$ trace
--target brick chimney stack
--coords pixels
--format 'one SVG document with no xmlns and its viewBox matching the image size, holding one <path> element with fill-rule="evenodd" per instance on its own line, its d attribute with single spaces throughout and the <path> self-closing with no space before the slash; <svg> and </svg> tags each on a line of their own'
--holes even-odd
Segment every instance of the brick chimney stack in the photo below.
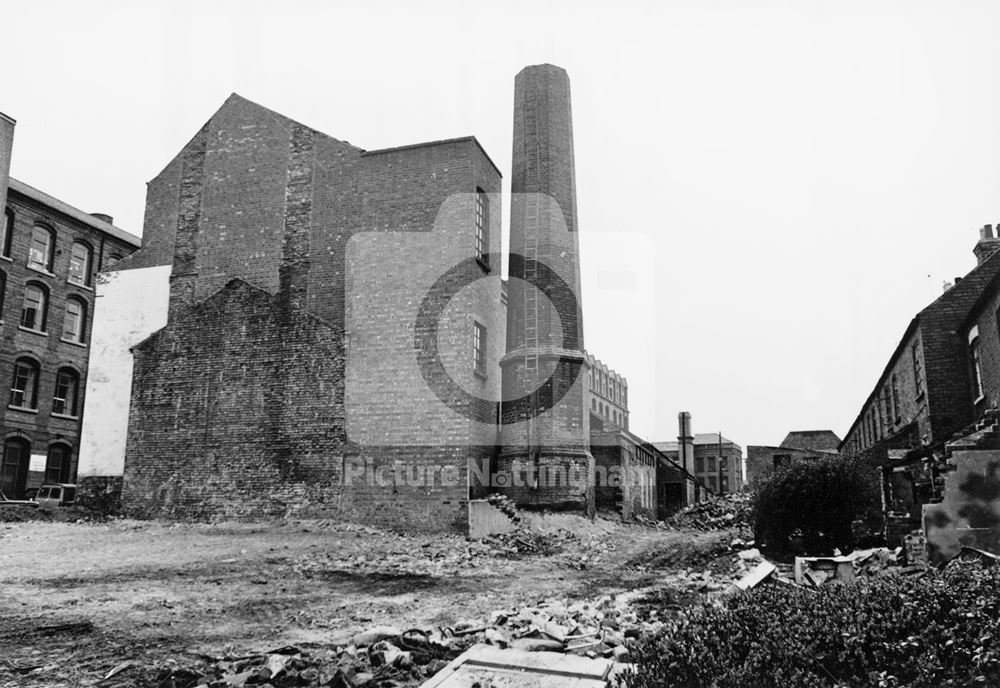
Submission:
<svg viewBox="0 0 1000 688">
<path fill-rule="evenodd" d="M 6 201 L 9 177 L 10 164 L 15 125 L 15 120 L 0 112 L 0 211 L 6 207 Z"/>
<path fill-rule="evenodd" d="M 589 413 L 586 407 L 586 374 L 581 307 L 573 140 L 569 77 L 564 69 L 548 64 L 525 67 L 515 78 L 507 351 L 501 362 L 503 389 L 501 443 L 498 470 L 512 474 L 515 484 L 507 492 L 521 507 L 586 509 L 591 514 L 594 507 L 593 458 L 589 450 Z M 547 477 L 570 474 L 570 484 L 547 485 Z M 526 484 L 518 487 L 518 476 L 524 476 Z M 573 474 L 586 479 L 573 484 Z"/>
<path fill-rule="evenodd" d="M 1000 237 L 995 237 L 993 226 L 989 224 L 985 224 L 980 230 L 980 238 L 973 250 L 974 254 L 977 259 L 977 264 L 981 264 L 1000 247 Z M 997 230 L 1000 234 L 1000 223 L 997 223 Z"/>
</svg>

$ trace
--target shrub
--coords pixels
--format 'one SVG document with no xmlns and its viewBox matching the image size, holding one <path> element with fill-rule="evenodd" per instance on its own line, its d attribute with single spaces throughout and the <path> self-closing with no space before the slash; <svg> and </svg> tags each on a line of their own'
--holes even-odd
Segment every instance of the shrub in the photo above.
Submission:
<svg viewBox="0 0 1000 688">
<path fill-rule="evenodd" d="M 813 589 L 774 584 L 732 597 L 719 607 L 706 602 L 668 623 L 657 636 L 644 640 L 635 650 L 636 670 L 624 673 L 619 683 L 626 688 L 670 688 L 683 686 L 812 688 L 823 687 L 935 688 L 941 686 L 1000 685 L 1000 568 L 984 570 L 976 564 L 957 567 L 944 573 L 931 572 L 919 579 L 890 576 Z"/>
<path fill-rule="evenodd" d="M 852 523 L 877 503 L 877 478 L 873 468 L 861 460 L 832 456 L 813 460 L 797 462 L 777 470 L 762 480 L 755 489 L 753 503 L 754 532 L 759 543 L 779 549 L 789 549 L 791 536 L 798 531 L 802 534 L 807 551 L 816 554 L 838 548 L 847 551 L 853 547 Z"/>
</svg>

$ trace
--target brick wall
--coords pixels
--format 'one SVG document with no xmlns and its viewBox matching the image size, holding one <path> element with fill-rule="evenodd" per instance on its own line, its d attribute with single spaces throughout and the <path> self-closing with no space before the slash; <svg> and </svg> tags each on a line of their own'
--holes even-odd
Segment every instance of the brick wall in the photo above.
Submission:
<svg viewBox="0 0 1000 688">
<path fill-rule="evenodd" d="M 473 397 L 441 400 L 423 376 L 414 347 L 420 336 L 417 312 L 432 284 L 448 270 L 475 255 L 475 190 L 481 187 L 491 198 L 490 249 L 500 253 L 500 174 L 472 138 L 367 152 L 322 134 L 234 95 L 151 184 L 147 198 L 146 245 L 129 267 L 173 262 L 169 325 L 137 348 L 125 472 L 125 510 L 138 515 L 239 517 L 294 512 L 320 512 L 408 529 L 465 530 L 468 494 L 491 486 L 470 487 L 470 463 L 478 469 L 494 455 L 504 333 L 498 263 L 489 271 L 477 266 L 476 280 L 448 300 L 438 324 L 438 350 L 447 376 Z M 486 376 L 473 374 L 473 321 L 488 328 Z"/>
</svg>

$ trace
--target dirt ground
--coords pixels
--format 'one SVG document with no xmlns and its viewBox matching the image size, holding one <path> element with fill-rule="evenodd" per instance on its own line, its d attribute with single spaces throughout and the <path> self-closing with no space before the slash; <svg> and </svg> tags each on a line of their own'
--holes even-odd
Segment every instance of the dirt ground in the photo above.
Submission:
<svg viewBox="0 0 1000 688">
<path fill-rule="evenodd" d="M 724 557 L 729 534 L 667 531 L 606 521 L 562 523 L 555 517 L 534 524 L 538 530 L 570 528 L 576 533 L 560 552 L 518 554 L 456 536 L 403 536 L 355 525 L 306 521 L 265 524 L 178 524 L 117 520 L 104 523 L 0 522 L 0 686 L 95 686 L 114 667 L 127 659 L 147 665 L 190 661 L 199 655 L 256 652 L 285 645 L 310 646 L 343 643 L 356 633 L 381 623 L 404 628 L 439 627 L 488 616 L 493 610 L 528 605 L 555 598 L 573 600 L 653 586 L 665 569 L 709 569 L 715 556 Z"/>
</svg>

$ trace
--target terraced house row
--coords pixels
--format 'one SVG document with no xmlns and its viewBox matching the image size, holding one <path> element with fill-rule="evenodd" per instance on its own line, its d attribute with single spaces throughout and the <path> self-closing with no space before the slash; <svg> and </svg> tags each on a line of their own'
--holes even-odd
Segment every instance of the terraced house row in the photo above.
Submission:
<svg viewBox="0 0 1000 688">
<path fill-rule="evenodd" d="M 139 239 L 113 225 L 111 216 L 86 213 L 8 175 L 15 121 L 0 114 L 0 203 L 4 207 L 0 236 L 0 381 L 8 385 L 7 402 L 2 412 L 0 471 L 0 489 L 7 498 L 26 498 L 44 482 L 72 482 L 76 480 L 84 393 L 87 377 L 91 330 L 95 305 L 96 273 L 139 248 Z"/>
</svg>

